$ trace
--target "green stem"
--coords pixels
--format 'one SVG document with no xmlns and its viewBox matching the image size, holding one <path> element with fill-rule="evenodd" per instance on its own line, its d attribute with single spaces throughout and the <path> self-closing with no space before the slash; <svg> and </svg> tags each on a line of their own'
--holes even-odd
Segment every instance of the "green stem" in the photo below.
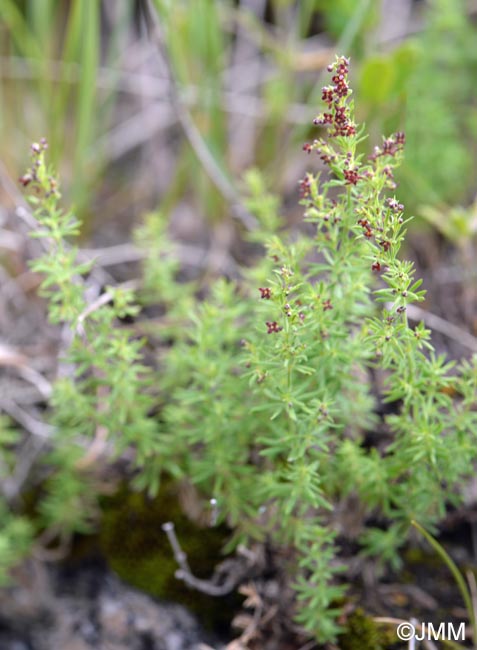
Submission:
<svg viewBox="0 0 477 650">
<path fill-rule="evenodd" d="M 450 556 L 434 537 L 427 532 L 418 522 L 412 519 L 411 523 L 426 539 L 450 570 L 458 587 L 469 615 L 469 619 L 471 623 L 473 636 L 474 648 L 477 640 L 477 627 L 476 614 L 473 607 L 471 595 L 463 576 L 459 569 Z"/>
</svg>

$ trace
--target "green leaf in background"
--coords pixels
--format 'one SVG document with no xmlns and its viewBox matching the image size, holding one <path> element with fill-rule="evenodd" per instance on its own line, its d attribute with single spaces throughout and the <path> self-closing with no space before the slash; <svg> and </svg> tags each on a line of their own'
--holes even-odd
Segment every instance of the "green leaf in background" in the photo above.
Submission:
<svg viewBox="0 0 477 650">
<path fill-rule="evenodd" d="M 467 126 L 470 114 L 474 109 L 476 98 L 475 76 L 477 72 L 477 58 L 475 52 L 476 27 L 467 19 L 465 3 L 460 0 L 438 0 L 430 6 L 425 30 L 416 42 L 417 53 L 407 87 L 406 120 L 404 126 L 407 136 L 406 163 L 402 171 L 403 189 L 412 196 L 413 208 L 418 205 L 443 203 L 450 204 L 457 202 L 470 191 L 475 191 L 475 181 L 472 160 L 476 151 L 476 145 Z"/>
<path fill-rule="evenodd" d="M 412 73 L 418 54 L 418 48 L 414 40 L 404 41 L 399 47 L 397 47 L 391 55 L 394 71 L 394 92 L 398 95 L 405 92 L 406 85 Z"/>
<path fill-rule="evenodd" d="M 382 56 L 369 57 L 362 67 L 361 76 L 360 96 L 363 100 L 379 105 L 388 102 L 393 92 L 395 85 L 395 73 L 396 67 L 390 56 Z"/>
<path fill-rule="evenodd" d="M 335 38 L 339 38 L 345 30 L 356 13 L 357 7 L 360 3 L 355 0 L 334 0 L 332 3 L 327 0 L 317 0 L 315 4 L 316 9 L 323 12 L 326 28 Z M 368 28 L 376 22 L 378 3 L 374 0 L 367 9 L 364 23 L 364 27 Z"/>
<path fill-rule="evenodd" d="M 290 92 L 290 85 L 286 82 L 285 75 L 280 75 L 282 76 L 270 80 L 265 86 L 265 99 L 267 107 L 267 112 L 272 120 L 282 118 L 288 109 Z"/>
<path fill-rule="evenodd" d="M 395 108 L 393 102 L 406 97 L 406 90 L 409 79 L 412 74 L 418 53 L 417 46 L 411 41 L 406 41 L 391 53 L 371 56 L 364 60 L 361 68 L 359 93 L 361 98 L 375 108 L 386 113 L 402 112 L 402 105 Z"/>
<path fill-rule="evenodd" d="M 55 16 L 56 5 L 59 4 L 54 0 L 29 0 L 26 9 L 26 14 L 28 21 L 31 25 L 32 36 L 36 36 L 41 47 L 43 58 L 46 52 L 51 58 L 53 42 L 50 37 L 52 28 L 51 21 L 52 16 Z"/>
<path fill-rule="evenodd" d="M 80 80 L 78 85 L 77 110 L 77 128 L 74 159 L 74 168 L 75 178 L 73 196 L 76 197 L 81 192 L 82 176 L 83 167 L 87 164 L 89 149 L 93 141 L 95 121 L 94 116 L 96 108 L 96 97 L 97 93 L 96 82 L 97 70 L 99 63 L 99 34 L 100 4 L 85 2 L 77 0 L 74 6 L 79 6 L 79 26 L 81 38 L 80 57 Z"/>
</svg>

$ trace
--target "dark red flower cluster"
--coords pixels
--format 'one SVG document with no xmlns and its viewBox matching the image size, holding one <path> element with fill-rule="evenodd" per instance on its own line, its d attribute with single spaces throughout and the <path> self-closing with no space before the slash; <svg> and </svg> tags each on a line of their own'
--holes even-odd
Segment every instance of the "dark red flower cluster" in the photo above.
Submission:
<svg viewBox="0 0 477 650">
<path fill-rule="evenodd" d="M 343 173 L 344 173 L 344 177 L 346 181 L 346 184 L 351 184 L 356 185 L 361 176 L 356 169 L 345 169 Z"/>
<path fill-rule="evenodd" d="M 350 136 L 356 134 L 356 127 L 349 119 L 349 107 L 341 101 L 351 92 L 348 83 L 349 61 L 346 57 L 339 57 L 336 62 L 328 66 L 328 71 L 333 72 L 332 81 L 333 85 L 326 86 L 322 88 L 322 99 L 328 106 L 329 112 L 325 112 L 315 118 L 312 122 L 316 125 L 330 125 L 334 126 L 334 130 L 331 134 L 332 137 L 341 136 Z"/>
<path fill-rule="evenodd" d="M 331 64 L 327 67 L 329 72 L 335 70 L 335 73 L 331 80 L 335 85 L 333 91 L 337 97 L 346 97 L 349 92 L 349 87 L 347 82 L 347 78 L 349 70 L 349 60 L 348 58 L 341 56 L 335 64 Z"/>
<path fill-rule="evenodd" d="M 326 86 L 322 88 L 322 101 L 323 101 L 328 104 L 329 108 L 331 108 L 331 106 L 334 100 L 334 88 L 331 86 Z"/>
<path fill-rule="evenodd" d="M 259 288 L 260 293 L 261 295 L 261 299 L 265 299 L 269 300 L 271 297 L 272 293 L 270 288 Z"/>
<path fill-rule="evenodd" d="M 343 106 L 341 107 L 336 107 L 334 114 L 326 113 L 321 114 L 313 120 L 313 125 L 332 125 L 336 128 L 330 135 L 332 137 L 343 136 L 348 137 L 356 134 L 356 126 L 348 118 L 348 106 Z"/>
<path fill-rule="evenodd" d="M 373 231 L 370 224 L 368 220 L 364 218 L 360 218 L 357 223 L 362 227 L 364 231 L 363 233 L 366 238 L 370 239 L 373 235 Z"/>
<path fill-rule="evenodd" d="M 347 80 L 349 69 L 349 59 L 343 56 L 341 56 L 333 63 L 327 67 L 328 72 L 334 72 L 332 79 L 334 86 L 323 87 L 323 100 L 327 102 L 330 107 L 335 97 L 341 98 L 342 97 L 346 97 L 349 93 L 349 88 Z"/>
<path fill-rule="evenodd" d="M 267 328 L 267 332 L 268 334 L 280 332 L 283 328 L 279 326 L 277 322 L 275 321 L 271 322 L 267 321 L 266 324 Z"/>
<path fill-rule="evenodd" d="M 335 131 L 330 135 L 335 136 L 350 136 L 355 134 L 356 130 L 355 125 L 350 122 L 348 118 L 349 108 L 345 105 L 343 106 L 336 106 L 335 110 L 334 121 Z"/>
<path fill-rule="evenodd" d="M 305 199 L 310 197 L 311 193 L 310 179 L 307 175 L 305 178 L 300 180 L 299 183 L 299 189 L 301 198 Z"/>
<path fill-rule="evenodd" d="M 333 308 L 332 304 L 330 299 L 327 299 L 323 301 L 323 311 L 332 310 Z"/>
<path fill-rule="evenodd" d="M 387 198 L 386 203 L 391 210 L 395 213 L 398 213 L 403 211 L 404 209 L 404 205 L 400 203 L 394 198 Z"/>
<path fill-rule="evenodd" d="M 49 147 L 45 138 L 42 138 L 39 143 L 35 142 L 31 144 L 31 151 L 33 159 L 32 167 L 28 171 L 28 172 L 18 179 L 20 184 L 26 187 L 32 182 L 38 181 L 37 173 L 37 169 L 40 165 L 39 155 Z M 56 188 L 56 185 L 53 179 L 51 179 L 51 192 L 54 192 Z"/>
<path fill-rule="evenodd" d="M 333 115 L 330 113 L 323 113 L 318 116 L 313 120 L 313 124 L 316 125 L 329 125 L 333 124 Z"/>
<path fill-rule="evenodd" d="M 386 165 L 383 169 L 384 174 L 388 177 L 387 186 L 391 189 L 396 189 L 397 185 L 395 181 L 394 182 L 394 177 L 392 169 L 389 165 Z"/>
<path fill-rule="evenodd" d="M 372 265 L 371 268 L 373 272 L 380 272 L 381 270 L 381 265 L 379 261 L 375 261 Z"/>
<path fill-rule="evenodd" d="M 20 184 L 24 186 L 25 187 L 29 185 L 32 180 L 34 180 L 34 176 L 30 173 L 26 173 L 18 179 Z"/>
<path fill-rule="evenodd" d="M 406 139 L 405 134 L 404 132 L 396 132 L 394 136 L 395 142 L 396 144 L 402 148 L 404 147 Z"/>
<path fill-rule="evenodd" d="M 321 149 L 317 149 L 317 154 L 319 154 L 320 158 L 321 159 L 323 163 L 328 165 L 330 164 L 336 160 L 336 155 L 334 154 L 328 153 L 324 151 Z"/>
<path fill-rule="evenodd" d="M 396 153 L 403 150 L 405 143 L 405 134 L 402 132 L 398 132 L 393 135 L 383 140 L 382 148 L 375 146 L 373 153 L 370 157 L 371 160 L 375 160 L 382 156 L 389 156 L 394 157 Z"/>
</svg>

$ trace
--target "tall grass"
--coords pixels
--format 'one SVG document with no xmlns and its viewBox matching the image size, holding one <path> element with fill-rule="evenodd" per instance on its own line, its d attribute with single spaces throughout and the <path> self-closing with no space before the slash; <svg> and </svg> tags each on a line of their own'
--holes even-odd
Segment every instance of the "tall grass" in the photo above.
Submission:
<svg viewBox="0 0 477 650">
<path fill-rule="evenodd" d="M 399 42 L 379 44 L 380 4 L 377 0 L 303 0 L 271 0 L 257 4 L 253 13 L 245 3 L 228 0 L 151 0 L 160 17 L 165 50 L 180 95 L 212 158 L 229 184 L 237 188 L 245 168 L 259 166 L 276 192 L 287 195 L 300 167 L 294 153 L 310 134 L 314 105 L 319 106 L 323 67 L 333 51 L 345 51 L 353 57 L 357 91 L 365 108 L 361 116 L 374 133 L 402 128 L 408 131 L 408 145 L 401 190 L 411 209 L 419 212 L 422 204 L 470 203 L 474 189 L 472 171 L 477 155 L 475 72 L 477 65 L 473 44 L 477 27 L 467 18 L 464 0 L 436 0 L 415 33 Z M 168 95 L 154 90 L 153 78 L 165 83 L 159 57 L 153 65 L 145 31 L 134 30 L 133 3 L 111 3 L 49 0 L 2 0 L 0 7 L 0 97 L 0 125 L 5 161 L 13 176 L 23 167 L 24 143 L 45 135 L 51 144 L 53 162 L 60 167 L 69 196 L 81 209 L 89 204 L 106 179 L 117 192 L 119 183 L 108 173 L 111 165 L 104 146 L 118 121 L 128 117 L 128 104 L 134 101 L 145 113 L 157 102 L 167 107 Z M 225 220 L 230 207 L 185 137 L 171 145 L 170 128 L 151 130 L 153 155 L 166 157 L 171 180 L 152 197 L 171 209 L 179 201 L 188 200 L 213 223 Z M 148 65 L 134 67 L 140 77 L 144 69 L 150 80 L 144 96 L 138 85 L 126 95 L 119 90 L 125 62 L 143 48 Z M 119 167 L 133 187 L 138 176 L 154 183 L 155 164 L 143 146 L 140 165 Z M 108 87 L 101 83 L 107 71 Z M 168 108 L 174 120 L 174 108 Z"/>
<path fill-rule="evenodd" d="M 3 141 L 8 146 L 12 166 L 20 166 L 16 151 L 24 150 L 24 140 L 35 141 L 42 135 L 46 136 L 50 144 L 52 159 L 56 165 L 63 162 L 73 200 L 79 207 L 86 203 L 100 168 L 101 153 L 95 149 L 95 141 L 103 126 L 103 95 L 98 91 L 97 80 L 100 63 L 101 37 L 101 3 L 76 0 L 66 3 L 55 0 L 27 0 L 22 11 L 14 0 L 2 0 L 0 8 L 2 31 L 2 64 L 1 85 L 4 99 L 1 118 Z"/>
</svg>

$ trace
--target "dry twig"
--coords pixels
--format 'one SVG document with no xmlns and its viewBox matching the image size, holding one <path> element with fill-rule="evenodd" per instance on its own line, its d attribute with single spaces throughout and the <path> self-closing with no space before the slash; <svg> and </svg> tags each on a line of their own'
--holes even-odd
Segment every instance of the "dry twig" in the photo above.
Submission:
<svg viewBox="0 0 477 650">
<path fill-rule="evenodd" d="M 174 554 L 174 557 L 179 567 L 175 574 L 176 578 L 183 581 L 188 585 L 203 593 L 216 597 L 225 595 L 229 593 L 236 587 L 249 571 L 249 567 L 242 563 L 235 560 L 223 562 L 218 568 L 210 581 L 199 579 L 193 575 L 188 564 L 186 553 L 182 550 L 176 534 L 174 525 L 171 521 L 162 525 L 163 530 L 166 534 Z M 224 574 L 226 574 L 225 580 L 221 584 L 217 584 Z"/>
<path fill-rule="evenodd" d="M 0 408 L 23 427 L 27 431 L 33 435 L 45 439 L 49 439 L 54 431 L 53 427 L 37 419 L 28 413 L 12 400 L 4 397 L 0 401 Z"/>
<path fill-rule="evenodd" d="M 28 359 L 22 354 L 10 347 L 0 343 L 0 366 L 6 366 L 15 368 L 19 375 L 34 386 L 42 396 L 46 399 L 51 396 L 52 388 L 51 384 L 47 379 L 28 364 Z"/>
</svg>

